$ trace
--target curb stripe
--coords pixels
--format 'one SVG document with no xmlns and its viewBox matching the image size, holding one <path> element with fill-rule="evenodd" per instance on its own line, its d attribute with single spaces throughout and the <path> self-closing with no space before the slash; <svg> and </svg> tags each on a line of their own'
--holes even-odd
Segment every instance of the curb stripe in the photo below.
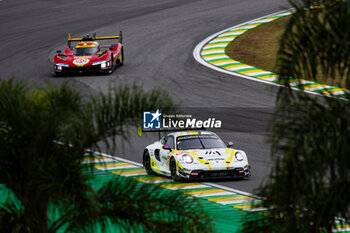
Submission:
<svg viewBox="0 0 350 233">
<path fill-rule="evenodd" d="M 205 185 L 194 185 L 192 186 L 177 187 L 168 187 L 167 189 L 175 190 L 188 189 L 202 188 L 209 187 Z"/>
<path fill-rule="evenodd" d="M 261 201 L 257 197 L 253 197 L 253 195 L 211 183 L 192 182 L 186 183 L 175 182 L 166 177 L 152 175 L 148 175 L 142 165 L 134 162 L 111 156 L 107 157 L 108 158 L 95 156 L 97 157 L 92 161 L 96 161 L 96 165 L 93 166 L 97 169 L 111 168 L 117 165 L 118 171 L 104 170 L 100 170 L 101 176 L 106 176 L 106 174 L 112 174 L 129 177 L 133 177 L 140 182 L 158 184 L 162 187 L 171 190 L 181 191 L 186 194 L 190 195 L 209 201 L 209 202 L 218 204 L 244 211 L 251 212 L 266 213 L 267 209 L 261 206 Z M 350 225 L 345 225 L 342 227 L 338 225 L 336 231 L 345 231 Z M 98 162 L 104 159 L 112 159 L 113 163 L 103 164 Z M 131 168 L 125 168 L 130 166 L 134 166 Z"/>
<path fill-rule="evenodd" d="M 242 63 L 240 64 L 246 68 L 251 68 L 252 70 L 242 70 L 235 67 L 233 62 L 238 62 L 231 59 L 232 65 L 230 63 L 230 57 L 226 56 L 225 49 L 229 43 L 245 32 L 258 26 L 272 21 L 292 14 L 292 9 L 279 12 L 243 23 L 229 28 L 214 34 L 197 45 L 193 52 L 193 55 L 196 60 L 203 65 L 218 71 L 240 77 L 273 85 L 284 86 L 278 79 L 278 75 L 271 72 L 263 70 Z M 291 82 L 290 85 L 294 90 L 304 90 L 309 93 L 318 95 L 321 94 L 332 96 L 343 97 L 350 91 L 337 87 L 336 87 L 305 80 L 302 82 Z M 221 63 L 213 61 L 221 58 L 229 60 Z M 308 87 L 309 82 L 320 86 Z M 252 72 L 255 68 L 256 72 Z"/>
</svg>

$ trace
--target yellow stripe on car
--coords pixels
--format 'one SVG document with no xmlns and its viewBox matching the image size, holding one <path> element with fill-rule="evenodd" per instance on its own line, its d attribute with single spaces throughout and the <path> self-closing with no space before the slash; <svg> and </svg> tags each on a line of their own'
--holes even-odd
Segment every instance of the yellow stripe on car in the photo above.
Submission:
<svg viewBox="0 0 350 233">
<path fill-rule="evenodd" d="M 96 47 L 96 45 L 79 45 L 75 47 L 78 48 L 83 48 L 92 47 Z"/>
<path fill-rule="evenodd" d="M 231 150 L 231 154 L 230 154 L 229 158 L 228 158 L 222 162 L 227 164 L 227 168 L 229 168 L 229 166 L 233 159 L 235 151 L 232 149 L 227 148 L 226 150 L 226 154 L 230 153 L 229 152 L 229 150 Z"/>
<path fill-rule="evenodd" d="M 151 157 L 150 156 L 151 164 L 151 169 L 154 170 L 160 170 L 160 169 L 156 161 Z"/>
<path fill-rule="evenodd" d="M 176 160 L 177 167 L 179 167 L 181 169 L 185 168 Z"/>
<path fill-rule="evenodd" d="M 186 152 L 195 156 L 192 156 L 199 162 L 202 164 L 207 165 L 210 171 L 211 170 L 212 170 L 211 166 L 210 165 L 214 164 L 211 162 L 209 162 L 199 158 L 197 154 L 193 152 Z"/>
<path fill-rule="evenodd" d="M 189 134 L 194 135 L 198 135 L 198 132 L 188 131 L 187 131 Z"/>
</svg>

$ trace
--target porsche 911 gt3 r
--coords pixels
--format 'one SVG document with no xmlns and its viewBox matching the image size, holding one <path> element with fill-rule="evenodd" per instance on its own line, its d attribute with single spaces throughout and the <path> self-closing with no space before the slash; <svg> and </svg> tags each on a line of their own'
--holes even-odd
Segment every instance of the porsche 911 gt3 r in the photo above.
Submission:
<svg viewBox="0 0 350 233">
<path fill-rule="evenodd" d="M 91 37 L 88 35 L 82 38 L 71 38 L 69 33 L 68 44 L 65 49 L 64 53 L 58 50 L 54 57 L 54 71 L 56 75 L 60 75 L 70 73 L 78 73 L 97 72 L 109 74 L 113 72 L 113 71 L 118 65 L 122 65 L 124 61 L 124 55 L 122 41 L 122 31 L 119 36 L 97 37 L 95 35 Z M 117 43 L 111 44 L 100 45 L 99 40 L 117 40 Z M 77 43 L 73 48 L 71 43 Z"/>
<path fill-rule="evenodd" d="M 143 154 L 143 164 L 148 174 L 158 174 L 170 177 L 175 180 L 186 179 L 191 180 L 217 178 L 247 178 L 251 176 L 251 172 L 247 157 L 244 151 L 231 148 L 234 144 L 230 142 L 225 143 L 214 133 L 207 131 L 190 131 L 180 132 L 182 131 L 169 134 L 161 139 L 146 147 Z"/>
</svg>

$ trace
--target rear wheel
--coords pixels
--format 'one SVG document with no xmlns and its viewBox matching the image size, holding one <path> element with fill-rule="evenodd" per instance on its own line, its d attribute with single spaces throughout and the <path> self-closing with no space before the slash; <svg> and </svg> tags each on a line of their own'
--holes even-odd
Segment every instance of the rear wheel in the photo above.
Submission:
<svg viewBox="0 0 350 233">
<path fill-rule="evenodd" d="M 113 59 L 113 55 L 112 53 L 110 61 L 111 63 L 111 68 L 107 70 L 107 74 L 112 74 L 114 70 L 114 64 L 112 63 L 114 63 Z"/>
<path fill-rule="evenodd" d="M 124 48 L 122 48 L 121 51 L 121 56 L 122 54 L 120 64 L 122 66 L 124 62 Z"/>
<path fill-rule="evenodd" d="M 177 167 L 176 162 L 174 158 L 172 158 L 170 162 L 170 169 L 171 177 L 174 181 L 178 181 L 179 179 L 179 177 L 177 175 Z"/>
<path fill-rule="evenodd" d="M 148 150 L 145 150 L 143 157 L 143 164 L 145 169 L 147 173 L 147 174 L 152 175 L 156 174 L 155 173 L 152 169 L 151 166 L 151 162 L 149 152 Z"/>
<path fill-rule="evenodd" d="M 124 50 L 122 47 L 119 57 L 117 58 L 116 65 L 117 66 L 122 66 L 124 61 Z"/>
</svg>

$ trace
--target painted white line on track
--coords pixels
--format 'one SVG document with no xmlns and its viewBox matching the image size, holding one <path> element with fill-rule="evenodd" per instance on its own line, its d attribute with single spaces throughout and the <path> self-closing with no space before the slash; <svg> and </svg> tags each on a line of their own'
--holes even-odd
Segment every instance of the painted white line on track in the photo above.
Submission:
<svg viewBox="0 0 350 233">
<path fill-rule="evenodd" d="M 281 12 L 274 13 L 267 16 L 263 16 L 241 24 L 225 29 L 214 34 L 208 37 L 202 41 L 197 45 L 193 51 L 193 57 L 201 64 L 207 67 L 211 68 L 220 72 L 240 77 L 249 79 L 255 81 L 277 86 L 282 86 L 275 83 L 272 83 L 268 81 L 262 80 L 244 75 L 236 73 L 232 73 L 232 72 L 213 65 L 207 62 L 201 57 L 201 53 L 202 49 L 207 43 L 226 31 L 233 30 L 233 29 L 253 22 L 257 20 L 272 16 L 276 14 L 282 13 L 286 11 L 279 11 Z"/>
</svg>

